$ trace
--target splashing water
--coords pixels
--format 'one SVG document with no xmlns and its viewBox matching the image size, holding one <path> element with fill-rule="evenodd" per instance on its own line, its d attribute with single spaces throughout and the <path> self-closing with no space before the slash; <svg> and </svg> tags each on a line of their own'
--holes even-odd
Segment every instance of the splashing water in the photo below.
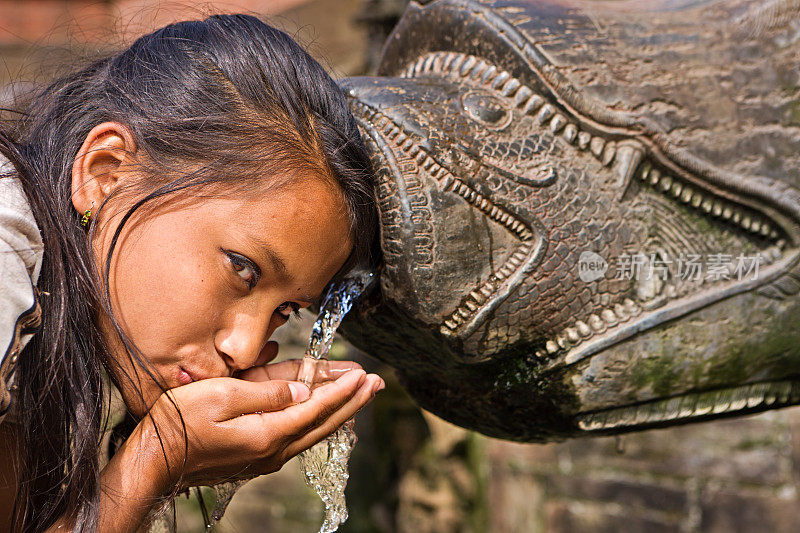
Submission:
<svg viewBox="0 0 800 533">
<path fill-rule="evenodd" d="M 351 452 L 357 440 L 351 419 L 329 437 L 299 455 L 301 468 L 307 484 L 315 490 L 325 504 L 325 517 L 319 533 L 333 533 L 348 517 L 344 491 L 349 475 L 347 465 Z M 309 385 L 314 383 L 318 374 L 327 365 L 321 364 L 331 347 L 335 333 L 345 315 L 349 312 L 355 302 L 375 280 L 373 272 L 363 272 L 347 278 L 331 287 L 323 302 L 317 319 L 313 327 L 308 347 L 297 379 Z"/>
<path fill-rule="evenodd" d="M 325 518 L 319 533 L 333 533 L 348 517 L 344 492 L 349 475 L 347 463 L 357 439 L 353 429 L 353 420 L 350 420 L 329 437 L 299 455 L 301 468 L 307 484 L 319 495 L 325 506 Z M 333 342 L 335 333 L 345 315 L 349 312 L 355 302 L 375 280 L 374 272 L 358 272 L 331 286 L 324 299 L 317 320 L 313 326 L 308 346 L 297 379 L 309 386 L 318 381 L 318 377 L 327 374 L 324 362 Z M 210 530 L 221 518 L 237 490 L 250 479 L 214 485 L 216 501 L 206 529 Z"/>
</svg>

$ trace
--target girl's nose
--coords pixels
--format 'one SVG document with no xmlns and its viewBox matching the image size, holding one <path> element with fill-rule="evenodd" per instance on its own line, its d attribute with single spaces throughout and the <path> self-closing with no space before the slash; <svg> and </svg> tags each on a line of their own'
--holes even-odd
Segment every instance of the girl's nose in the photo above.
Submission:
<svg viewBox="0 0 800 533">
<path fill-rule="evenodd" d="M 225 360 L 226 365 L 234 371 L 247 369 L 259 364 L 263 364 L 275 357 L 277 353 L 277 343 L 267 343 L 275 328 L 269 316 L 264 318 L 250 316 L 243 314 L 237 314 L 233 318 L 229 326 L 220 330 L 217 334 L 215 340 L 215 346 L 218 352 Z"/>
</svg>

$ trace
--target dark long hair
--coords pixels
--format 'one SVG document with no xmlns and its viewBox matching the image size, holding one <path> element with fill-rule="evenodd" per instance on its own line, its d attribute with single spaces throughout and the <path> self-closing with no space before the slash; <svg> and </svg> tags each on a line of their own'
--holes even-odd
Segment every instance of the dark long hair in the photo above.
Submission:
<svg viewBox="0 0 800 533">
<path fill-rule="evenodd" d="M 32 99 L 18 119 L 0 131 L 0 150 L 14 163 L 44 239 L 45 253 L 38 286 L 42 292 L 43 328 L 24 349 L 17 371 L 17 408 L 25 417 L 19 437 L 18 494 L 13 521 L 25 531 L 42 530 L 64 514 L 76 520 L 76 531 L 96 529 L 99 497 L 98 452 L 104 420 L 104 370 L 120 370 L 102 337 L 96 319 L 99 311 L 113 318 L 108 299 L 108 271 L 98 277 L 86 233 L 71 202 L 71 171 L 77 152 L 90 130 L 101 122 L 114 121 L 127 125 L 135 140 L 137 160 L 147 178 L 116 234 L 135 210 L 193 187 L 216 186 L 227 190 L 264 192 L 290 175 L 315 175 L 338 184 L 349 212 L 354 249 L 349 263 L 368 261 L 375 236 L 376 214 L 368 156 L 342 93 L 325 71 L 286 34 L 246 15 L 219 15 L 200 21 L 175 23 L 137 40 L 127 51 L 93 62 L 84 69 L 56 80 Z M 158 383 L 159 378 L 114 322 L 131 358 Z"/>
</svg>

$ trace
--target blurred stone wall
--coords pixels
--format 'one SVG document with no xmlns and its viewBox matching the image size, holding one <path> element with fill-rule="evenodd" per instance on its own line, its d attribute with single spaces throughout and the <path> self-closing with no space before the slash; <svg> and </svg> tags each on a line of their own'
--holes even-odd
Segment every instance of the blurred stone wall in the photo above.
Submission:
<svg viewBox="0 0 800 533">
<path fill-rule="evenodd" d="M 363 356 L 339 340 L 332 351 L 336 357 L 352 357 L 385 376 L 388 386 L 355 420 L 359 441 L 351 461 L 351 477 L 347 492 L 352 516 L 341 530 L 346 533 L 553 532 L 561 533 L 602 532 L 800 532 L 800 408 L 717 422 L 628 435 L 621 439 L 597 438 L 542 445 L 519 444 L 489 439 L 451 425 L 416 408 L 393 378 L 391 369 Z M 0 0 L 0 105 L 8 105 L 14 95 L 89 56 L 124 45 L 139 34 L 175 20 L 199 17 L 212 12 L 252 12 L 266 17 L 304 43 L 337 77 L 365 73 L 378 57 L 377 48 L 405 0 L 241 0 L 196 4 L 159 2 L 145 0 L 68 1 L 44 0 Z M 217 532 L 316 532 L 321 522 L 322 504 L 303 482 L 295 459 L 277 473 L 250 482 L 236 495 Z M 308 316 L 279 330 L 282 358 L 301 357 L 312 319 Z M 202 531 L 202 518 L 196 498 L 178 500 L 178 531 Z"/>
</svg>

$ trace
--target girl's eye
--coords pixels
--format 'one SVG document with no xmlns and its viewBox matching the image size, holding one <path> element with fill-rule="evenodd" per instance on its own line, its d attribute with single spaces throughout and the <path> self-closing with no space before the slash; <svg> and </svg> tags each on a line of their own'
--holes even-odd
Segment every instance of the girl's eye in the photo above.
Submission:
<svg viewBox="0 0 800 533">
<path fill-rule="evenodd" d="M 249 289 L 255 288 L 260 278 L 261 274 L 260 270 L 256 264 L 248 258 L 236 253 L 226 251 L 225 253 L 233 269 L 247 285 Z"/>
<path fill-rule="evenodd" d="M 293 302 L 283 302 L 276 310 L 283 318 L 287 320 L 293 316 L 298 317 L 300 316 L 300 306 Z"/>
</svg>

